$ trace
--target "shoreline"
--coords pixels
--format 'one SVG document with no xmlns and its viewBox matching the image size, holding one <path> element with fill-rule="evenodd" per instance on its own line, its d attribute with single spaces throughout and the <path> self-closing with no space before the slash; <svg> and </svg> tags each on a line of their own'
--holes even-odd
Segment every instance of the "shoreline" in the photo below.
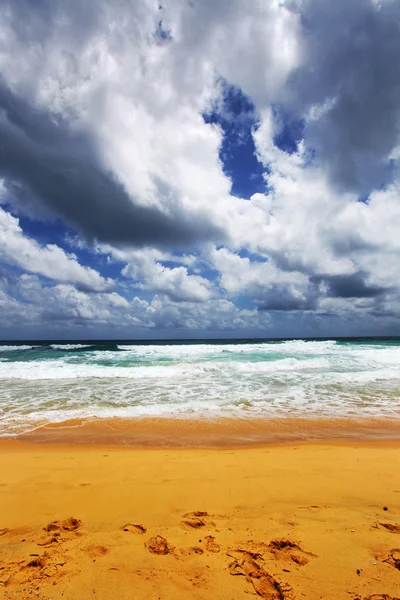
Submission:
<svg viewBox="0 0 400 600">
<path fill-rule="evenodd" d="M 397 417 L 392 419 L 372 418 L 294 418 L 290 417 L 278 418 L 188 418 L 174 417 L 146 418 L 133 419 L 119 418 L 80 420 L 73 420 L 41 426 L 29 432 L 0 438 L 4 440 L 50 444 L 142 447 L 159 447 L 174 448 L 178 447 L 209 448 L 230 447 L 234 448 L 255 447 L 313 441 L 327 442 L 334 441 L 355 441 L 359 442 L 400 440 L 400 421 Z"/>
</svg>

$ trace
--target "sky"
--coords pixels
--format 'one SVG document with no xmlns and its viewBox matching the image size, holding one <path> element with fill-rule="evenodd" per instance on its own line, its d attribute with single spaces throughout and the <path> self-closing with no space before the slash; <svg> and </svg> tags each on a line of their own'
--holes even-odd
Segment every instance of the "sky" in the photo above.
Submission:
<svg viewBox="0 0 400 600">
<path fill-rule="evenodd" d="M 0 0 L 0 339 L 19 339 L 320 337 L 400 334 L 400 2 L 394 0 L 143 0 Z"/>
</svg>

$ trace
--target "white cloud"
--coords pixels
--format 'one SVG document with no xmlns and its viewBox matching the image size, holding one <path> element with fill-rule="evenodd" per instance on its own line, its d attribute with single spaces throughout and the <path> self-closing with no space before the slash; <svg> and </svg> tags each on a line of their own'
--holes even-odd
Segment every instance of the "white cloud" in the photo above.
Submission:
<svg viewBox="0 0 400 600">
<path fill-rule="evenodd" d="M 269 327 L 269 318 L 267 314 L 260 314 L 255 310 L 241 310 L 228 300 L 210 300 L 203 302 L 174 302 L 165 295 L 161 296 L 156 295 L 149 302 L 136 296 L 130 302 L 116 293 L 99 293 L 94 295 L 79 291 L 70 284 L 44 285 L 37 276 L 25 274 L 13 281 L 0 278 L 0 306 L 10 318 L 0 324 L 0 334 L 5 338 L 10 332 L 19 331 L 29 334 L 39 323 L 42 328 L 40 336 L 58 337 L 75 331 L 87 337 L 104 330 L 109 335 L 112 330 L 115 337 L 142 337 L 147 330 L 159 330 L 167 334 L 171 330 L 184 332 L 188 329 L 203 331 L 236 331 L 238 335 L 251 329 L 257 329 L 261 322 L 264 327 Z"/>
<path fill-rule="evenodd" d="M 57 322 L 69 323 L 68 327 L 76 323 L 83 323 L 100 325 L 106 323 L 120 323 L 123 316 L 130 307 L 130 303 L 116 292 L 92 294 L 77 290 L 72 284 L 59 284 L 52 286 L 44 285 L 36 275 L 23 274 L 11 288 L 18 295 L 22 308 L 20 315 L 20 319 L 34 322 L 38 313 L 44 321 L 52 323 Z"/>
<path fill-rule="evenodd" d="M 8 263 L 67 285 L 50 288 L 52 301 L 60 303 L 71 318 L 114 322 L 111 305 L 119 307 L 117 322 L 146 327 L 267 327 L 266 312 L 238 310 L 233 303 L 246 296 L 248 306 L 341 315 L 395 314 L 398 309 L 395 296 L 400 278 L 399 245 L 399 88 L 397 56 L 396 2 L 360 0 L 352 2 L 252 2 L 229 0 L 188 3 L 173 0 L 160 10 L 152 1 L 80 3 L 57 0 L 43 7 L 16 1 L 2 4 L 0 28 L 0 68 L 7 86 L 26 107 L 39 108 L 52 125 L 38 132 L 34 116 L 18 112 L 24 128 L 7 114 L 7 96 L 2 97 L 1 119 L 20 141 L 41 142 L 41 160 L 50 162 L 54 132 L 70 131 L 63 173 L 65 185 L 78 180 L 77 171 L 82 166 L 84 189 L 79 200 L 69 193 L 57 203 L 44 184 L 48 205 L 90 239 L 109 242 L 95 250 L 121 262 L 124 295 L 138 294 L 131 312 L 122 296 L 106 294 L 92 307 L 83 290 L 110 291 L 112 282 L 53 244 L 45 247 L 24 235 L 15 217 L 0 211 L 1 252 Z M 204 123 L 202 115 L 221 95 L 221 79 L 239 87 L 253 102 L 261 124 L 253 133 L 258 159 L 264 165 L 266 189 L 247 200 L 230 196 L 231 183 L 218 156 L 224 136 L 221 127 Z M 282 129 L 284 114 L 304 124 L 296 152 L 288 153 L 275 146 L 276 136 Z M 22 183 L 13 201 L 32 216 L 42 210 L 41 199 Z M 149 235 L 140 238 L 141 223 L 129 209 L 134 207 L 155 209 L 143 221 Z M 110 196 L 106 181 L 126 193 L 122 209 Z M 110 240 L 106 234 L 114 214 L 121 214 Z M 17 179 L 8 162 L 7 185 Z M 155 33 L 159 27 L 170 33 L 164 41 Z M 364 186 L 369 196 L 365 204 L 358 201 Z M 34 168 L 24 163 L 32 187 Z M 19 27 L 22 8 L 29 30 Z M 78 145 L 81 149 L 77 162 L 70 161 Z M 92 204 L 85 192 L 93 185 Z M 75 220 L 67 218 L 73 204 Z M 171 225 L 169 236 L 159 232 Z M 238 254 L 243 249 L 250 251 L 248 257 Z M 0 196 L 4 196 L 4 184 L 0 183 Z"/>
<path fill-rule="evenodd" d="M 96 246 L 96 252 L 107 256 L 110 261 L 117 261 L 125 264 L 120 273 L 126 278 L 134 281 L 134 288 L 167 295 L 172 301 L 181 302 L 188 301 L 201 302 L 211 299 L 213 293 L 212 286 L 207 278 L 197 275 L 196 270 L 201 270 L 199 266 L 199 258 L 192 255 L 176 255 L 156 249 L 134 250 L 124 250 L 101 244 Z M 177 264 L 178 266 L 169 267 L 164 265 L 165 262 Z M 193 269 L 193 274 L 189 273 L 188 268 Z"/>
<path fill-rule="evenodd" d="M 178 301 L 194 301 L 203 302 L 210 299 L 212 294 L 210 282 L 203 277 L 196 275 L 190 275 L 186 267 L 180 266 L 172 268 L 166 267 L 158 262 L 155 262 L 149 254 L 142 251 L 138 251 L 134 259 L 131 258 L 130 262 L 123 268 L 122 273 L 125 277 L 135 280 L 139 289 L 155 292 L 167 295 L 171 300 Z"/>
<path fill-rule="evenodd" d="M 108 290 L 114 286 L 112 281 L 104 278 L 96 271 L 88 267 L 81 266 L 73 254 L 67 254 L 60 248 L 53 244 L 42 246 L 34 240 L 25 236 L 19 224 L 19 220 L 0 208 L 0 253 L 2 260 L 33 273 L 37 273 L 56 281 L 73 283 L 79 287 L 98 292 Z"/>
<path fill-rule="evenodd" d="M 239 336 L 242 330 L 255 329 L 261 326 L 268 327 L 270 318 L 265 314 L 260 314 L 255 310 L 240 310 L 230 301 L 221 299 L 198 303 L 189 302 L 182 304 L 178 304 L 167 299 L 155 296 L 152 301 L 148 302 L 137 297 L 133 298 L 133 312 L 132 319 L 133 323 L 152 328 L 161 329 L 172 329 L 214 331 L 235 330 Z"/>
<path fill-rule="evenodd" d="M 230 181 L 222 171 L 219 155 L 222 134 L 218 127 L 205 124 L 201 114 L 218 91 L 218 77 L 240 86 L 256 100 L 264 102 L 273 100 L 298 61 L 297 40 L 298 17 L 278 3 L 244 5 L 241 1 L 221 3 L 217 8 L 214 2 L 199 3 L 195 6 L 174 2 L 160 12 L 154 3 L 143 1 L 132 3 L 131 11 L 102 2 L 94 9 L 66 5 L 58 0 L 47 12 L 35 12 L 28 47 L 26 36 L 20 36 L 15 24 L 18 17 L 18 6 L 10 7 L 1 27 L 4 42 L 0 49 L 0 66 L 10 88 L 43 107 L 68 118 L 75 130 L 82 130 L 89 134 L 107 169 L 112 170 L 137 204 L 156 207 L 169 216 L 182 212 L 199 224 L 209 220 L 235 237 L 244 227 L 253 225 L 258 219 L 247 216 L 249 207 L 242 201 L 229 197 Z M 173 42 L 161 46 L 154 43 L 154 35 L 161 17 L 164 27 L 172 29 Z"/>
</svg>

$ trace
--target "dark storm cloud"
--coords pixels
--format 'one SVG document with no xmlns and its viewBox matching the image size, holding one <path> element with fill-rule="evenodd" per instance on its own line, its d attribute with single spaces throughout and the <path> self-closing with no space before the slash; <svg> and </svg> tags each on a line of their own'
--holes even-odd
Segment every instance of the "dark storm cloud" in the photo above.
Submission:
<svg viewBox="0 0 400 600">
<path fill-rule="evenodd" d="M 299 311 L 313 311 L 317 310 L 320 300 L 325 297 L 341 299 L 367 299 L 376 300 L 374 307 L 375 311 L 381 301 L 393 288 L 372 285 L 367 283 L 368 275 L 362 271 L 348 275 L 326 275 L 310 276 L 307 288 L 301 292 L 292 286 L 272 285 L 264 293 L 263 298 L 257 310 L 290 312 Z"/>
<path fill-rule="evenodd" d="M 352 274 L 344 275 L 313 277 L 312 276 L 311 281 L 318 284 L 323 283 L 327 286 L 327 295 L 336 298 L 376 298 L 390 291 L 390 289 L 366 283 L 367 274 L 360 272 Z"/>
<path fill-rule="evenodd" d="M 135 203 L 115 177 L 103 168 L 89 139 L 82 134 L 73 134 L 66 122 L 31 106 L 25 101 L 11 93 L 0 79 L 0 176 L 18 185 L 22 202 L 27 192 L 40 199 L 43 205 L 80 232 L 88 239 L 118 245 L 141 246 L 145 245 L 181 247 L 211 239 L 223 241 L 223 234 L 202 214 L 185 215 L 177 209 L 168 215 L 153 207 L 146 207 Z M 162 188 L 159 181 L 156 188 Z"/>
<path fill-rule="evenodd" d="M 261 303 L 258 307 L 258 310 L 263 311 L 280 311 L 285 312 L 304 311 L 315 310 L 317 305 L 317 297 L 314 285 L 310 285 L 306 295 L 299 293 L 292 286 L 274 285 L 268 288 L 265 292 L 264 297 Z"/>
<path fill-rule="evenodd" d="M 293 111 L 301 117 L 312 107 L 326 105 L 323 114 L 308 123 L 305 130 L 305 137 L 308 147 L 316 151 L 316 157 L 325 162 L 334 183 L 340 187 L 363 194 L 386 184 L 392 180 L 394 163 L 390 158 L 390 152 L 397 146 L 400 130 L 400 26 L 400 2 L 392 0 L 376 2 L 369 0 L 337 0 L 333 2 L 317 0 L 306 0 L 301 9 L 302 30 L 305 54 L 304 66 L 295 73 L 289 84 Z"/>
</svg>

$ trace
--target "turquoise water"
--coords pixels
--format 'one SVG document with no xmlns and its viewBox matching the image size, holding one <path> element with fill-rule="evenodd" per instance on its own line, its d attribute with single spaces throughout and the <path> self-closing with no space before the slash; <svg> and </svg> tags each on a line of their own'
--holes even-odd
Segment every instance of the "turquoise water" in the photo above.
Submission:
<svg viewBox="0 0 400 600">
<path fill-rule="evenodd" d="M 85 343 L 76 342 L 46 343 L 0 343 L 0 436 L 29 431 L 42 424 L 60 422 L 68 419 L 154 416 L 217 417 L 332 417 L 336 416 L 361 417 L 400 417 L 400 339 L 370 339 L 366 340 L 337 340 L 237 341 L 154 343 L 105 342 Z"/>
</svg>

